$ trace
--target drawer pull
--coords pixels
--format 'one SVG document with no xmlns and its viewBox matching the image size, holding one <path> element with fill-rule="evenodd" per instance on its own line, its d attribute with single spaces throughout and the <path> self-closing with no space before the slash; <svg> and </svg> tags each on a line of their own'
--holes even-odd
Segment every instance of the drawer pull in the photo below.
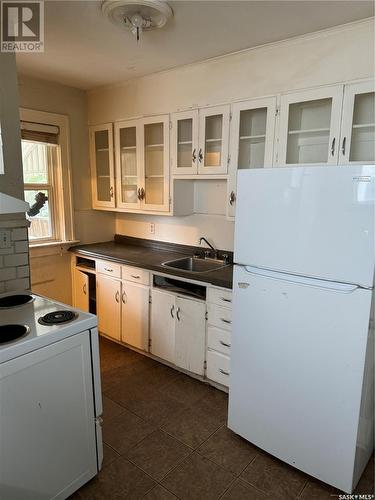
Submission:
<svg viewBox="0 0 375 500">
<path fill-rule="evenodd" d="M 230 374 L 230 373 L 220 368 L 219 367 L 219 372 L 227 376 L 231 375 Z"/>
<path fill-rule="evenodd" d="M 135 279 L 140 279 L 140 276 L 138 275 L 133 275 L 132 273 L 131 277 Z"/>
<path fill-rule="evenodd" d="M 225 302 L 231 303 L 232 301 L 233 300 L 223 297 L 221 297 L 221 300 Z"/>
<path fill-rule="evenodd" d="M 230 348 L 231 346 L 231 344 L 226 343 L 221 340 L 220 339 L 220 344 L 226 347 Z"/>
<path fill-rule="evenodd" d="M 104 267 L 104 270 L 108 272 L 113 272 L 113 269 Z"/>
<path fill-rule="evenodd" d="M 231 324 L 232 322 L 233 321 L 224 318 L 220 318 L 222 322 L 226 323 L 227 324 Z"/>
</svg>

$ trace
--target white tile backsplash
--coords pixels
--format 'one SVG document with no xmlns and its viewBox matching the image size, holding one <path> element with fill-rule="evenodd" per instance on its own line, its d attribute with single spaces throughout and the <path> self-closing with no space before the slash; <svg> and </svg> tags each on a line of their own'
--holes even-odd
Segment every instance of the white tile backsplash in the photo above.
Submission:
<svg viewBox="0 0 375 500">
<path fill-rule="evenodd" d="M 18 220 L 12 228 L 9 221 L 4 222 L 0 220 L 0 227 L 4 225 L 11 231 L 11 237 L 12 245 L 8 248 L 0 249 L 0 293 L 12 291 L 18 291 L 30 289 L 30 279 L 28 245 L 27 222 Z M 19 227 L 23 223 L 26 227 Z"/>
</svg>

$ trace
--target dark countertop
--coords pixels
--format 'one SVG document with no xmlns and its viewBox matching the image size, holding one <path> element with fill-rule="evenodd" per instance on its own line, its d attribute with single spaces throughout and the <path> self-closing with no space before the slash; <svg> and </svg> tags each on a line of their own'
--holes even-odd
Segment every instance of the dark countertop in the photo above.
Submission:
<svg viewBox="0 0 375 500">
<path fill-rule="evenodd" d="M 83 256 L 99 258 L 106 260 L 159 272 L 170 275 L 211 284 L 217 286 L 231 289 L 233 277 L 233 264 L 220 269 L 202 273 L 194 273 L 177 269 L 172 269 L 162 266 L 162 263 L 166 261 L 180 258 L 186 255 L 192 255 L 198 251 L 202 251 L 202 248 L 161 242 L 157 241 L 147 240 L 116 235 L 113 241 L 83 245 L 78 245 L 70 248 L 70 251 Z M 232 260 L 232 252 L 220 251 L 219 255 L 227 252 Z"/>
</svg>

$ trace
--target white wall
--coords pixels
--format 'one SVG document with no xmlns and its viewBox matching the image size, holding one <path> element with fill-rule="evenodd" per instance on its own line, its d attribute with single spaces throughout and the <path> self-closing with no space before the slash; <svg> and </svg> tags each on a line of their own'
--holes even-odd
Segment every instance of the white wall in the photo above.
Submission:
<svg viewBox="0 0 375 500">
<path fill-rule="evenodd" d="M 374 30 L 373 19 L 321 32 L 225 56 L 201 63 L 189 65 L 116 85 L 88 91 L 88 115 L 90 124 L 97 124 L 144 115 L 173 112 L 177 110 L 281 93 L 291 90 L 372 77 L 374 73 Z M 178 218 L 117 214 L 116 231 L 150 238 L 147 222 L 156 222 L 156 238 L 195 244 L 197 235 L 206 234 L 220 247 L 231 250 L 233 246 L 233 223 L 227 221 L 224 216 L 213 217 L 196 215 Z"/>
<path fill-rule="evenodd" d="M 83 243 L 112 240 L 115 230 L 115 214 L 107 212 L 99 212 L 92 209 L 88 140 L 87 115 L 87 99 L 85 91 L 20 75 L 19 82 L 20 107 L 67 115 L 69 119 L 74 213 L 75 236 Z M 53 247 L 47 250 L 31 249 L 30 256 L 32 289 L 37 292 L 57 300 L 70 303 L 71 298 L 70 254 Z"/>
</svg>

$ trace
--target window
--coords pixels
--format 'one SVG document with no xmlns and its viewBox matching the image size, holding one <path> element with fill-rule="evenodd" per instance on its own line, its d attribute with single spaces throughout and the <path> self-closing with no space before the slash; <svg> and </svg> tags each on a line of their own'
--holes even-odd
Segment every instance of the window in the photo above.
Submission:
<svg viewBox="0 0 375 500">
<path fill-rule="evenodd" d="M 21 109 L 21 137 L 25 200 L 30 204 L 31 209 L 27 215 L 30 222 L 29 233 L 29 241 L 31 245 L 71 242 L 74 238 L 73 234 L 70 169 L 68 143 L 68 122 L 66 116 L 30 110 Z"/>
<path fill-rule="evenodd" d="M 22 152 L 25 200 L 29 203 L 31 208 L 36 203 L 39 193 L 43 193 L 47 199 L 44 205 L 33 215 L 28 217 L 31 223 L 29 230 L 29 241 L 42 240 L 59 240 L 59 228 L 57 222 L 55 196 L 54 174 L 57 164 L 58 146 L 35 142 L 34 141 L 22 140 Z"/>
</svg>

